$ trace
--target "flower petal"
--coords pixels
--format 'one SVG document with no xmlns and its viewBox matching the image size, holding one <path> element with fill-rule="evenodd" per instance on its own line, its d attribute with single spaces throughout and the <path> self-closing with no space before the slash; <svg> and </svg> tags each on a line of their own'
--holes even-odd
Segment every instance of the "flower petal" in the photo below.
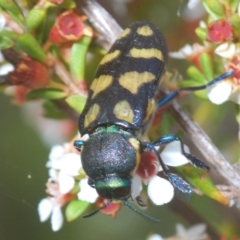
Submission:
<svg viewBox="0 0 240 240">
<path fill-rule="evenodd" d="M 192 9 L 196 7 L 201 1 L 199 0 L 189 0 L 187 6 L 189 9 Z"/>
<path fill-rule="evenodd" d="M 220 56 L 225 58 L 229 58 L 228 59 L 232 57 L 236 52 L 236 45 L 233 43 L 225 42 L 227 43 L 224 43 L 220 45 L 215 49 L 215 53 Z"/>
<path fill-rule="evenodd" d="M 240 88 L 237 86 L 233 87 L 235 88 L 231 95 L 230 95 L 229 99 L 234 102 L 238 104 L 240 104 Z"/>
<path fill-rule="evenodd" d="M 78 199 L 92 203 L 93 203 L 97 200 L 98 196 L 98 195 L 97 191 L 93 188 L 89 186 L 88 181 L 89 180 L 85 178 L 80 181 L 80 192 L 78 194 Z"/>
<path fill-rule="evenodd" d="M 179 166 L 189 163 L 189 161 L 181 152 L 181 146 L 179 141 L 175 141 L 170 143 L 163 149 L 163 150 L 160 155 L 164 163 L 167 165 L 176 167 Z M 189 151 L 188 147 L 184 145 L 185 152 L 189 153 Z"/>
<path fill-rule="evenodd" d="M 177 224 L 176 226 L 176 230 L 177 234 L 175 234 L 181 238 L 181 239 L 185 239 L 188 240 L 187 235 L 187 231 L 181 224 Z"/>
<path fill-rule="evenodd" d="M 79 171 L 81 167 L 81 165 L 80 156 L 78 154 L 74 153 L 66 153 L 68 154 L 64 154 L 61 158 L 61 162 L 59 167 L 61 172 L 63 172 L 68 175 L 74 176 L 78 176 L 79 175 Z"/>
<path fill-rule="evenodd" d="M 3 64 L 0 68 L 0 76 L 3 75 L 5 75 L 14 70 L 14 66 L 13 65 L 9 63 L 7 63 Z"/>
<path fill-rule="evenodd" d="M 141 179 L 139 175 L 135 174 L 133 178 L 132 179 L 131 193 L 131 197 L 134 199 L 139 196 L 139 195 L 142 190 L 142 184 Z"/>
<path fill-rule="evenodd" d="M 57 231 L 60 230 L 63 224 L 63 217 L 61 209 L 61 207 L 57 205 L 57 206 L 54 207 L 53 210 L 51 218 L 51 223 L 52 229 L 53 231 Z"/>
<path fill-rule="evenodd" d="M 192 54 L 193 53 L 193 49 L 191 45 L 187 44 L 185 46 L 178 51 L 176 52 L 170 52 L 169 55 L 170 57 L 178 59 L 185 59 L 186 57 L 187 56 Z"/>
<path fill-rule="evenodd" d="M 65 150 L 63 146 L 60 145 L 56 145 L 52 147 L 49 155 L 49 159 L 52 160 L 58 158 L 62 156 L 63 153 L 64 155 Z"/>
<path fill-rule="evenodd" d="M 220 82 L 211 86 L 207 89 L 207 92 L 209 100 L 215 104 L 221 104 L 229 99 L 230 95 L 232 91 L 232 89 L 231 84 L 227 81 L 224 81 Z"/>
<path fill-rule="evenodd" d="M 58 179 L 59 181 L 59 189 L 60 193 L 65 194 L 69 192 L 73 189 L 75 182 L 74 178 L 71 176 L 64 174 L 66 173 L 60 172 L 59 173 Z"/>
<path fill-rule="evenodd" d="M 157 205 L 161 205 L 170 202 L 174 195 L 174 189 L 171 183 L 168 181 L 164 179 L 157 176 L 153 176 L 149 181 L 148 190 L 148 194 L 153 203 Z"/>
<path fill-rule="evenodd" d="M 0 16 L 0 31 L 3 29 L 6 24 L 6 19 L 5 18 L 1 13 Z"/>
<path fill-rule="evenodd" d="M 47 220 L 50 216 L 52 212 L 53 208 L 53 205 L 50 199 L 46 198 L 42 199 L 38 205 L 38 212 L 40 219 L 41 222 L 43 222 Z"/>
<path fill-rule="evenodd" d="M 149 236 L 147 240 L 163 240 L 163 239 L 160 235 L 156 234 L 151 235 L 150 238 Z"/>
<path fill-rule="evenodd" d="M 61 157 L 64 155 L 65 151 L 64 147 L 63 147 L 60 145 L 57 145 L 53 146 L 49 154 L 49 160 L 46 164 L 46 167 L 51 168 L 58 170 L 60 169 L 60 165 Z"/>
<path fill-rule="evenodd" d="M 206 229 L 206 224 L 198 224 L 191 226 L 187 231 L 187 233 L 188 239 L 195 240 L 200 240 L 205 239 L 207 238 Z"/>
</svg>

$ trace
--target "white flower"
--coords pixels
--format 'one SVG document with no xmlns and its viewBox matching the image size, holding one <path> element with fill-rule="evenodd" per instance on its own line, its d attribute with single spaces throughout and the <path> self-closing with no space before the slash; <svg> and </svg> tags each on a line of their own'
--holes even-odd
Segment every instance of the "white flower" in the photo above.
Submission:
<svg viewBox="0 0 240 240">
<path fill-rule="evenodd" d="M 147 240 L 159 240 L 168 239 L 185 240 L 203 240 L 207 239 L 208 236 L 206 232 L 206 225 L 204 224 L 197 224 L 192 226 L 188 229 L 185 229 L 181 224 L 177 224 L 176 227 L 176 232 L 177 232 L 175 236 L 173 236 L 166 238 L 162 238 L 160 235 L 156 234 L 151 235 Z"/>
<path fill-rule="evenodd" d="M 176 52 L 170 52 L 169 55 L 170 57 L 178 59 L 185 59 L 186 57 L 187 56 L 192 54 L 193 52 L 193 47 L 191 45 L 187 44 L 185 46 L 180 49 Z"/>
<path fill-rule="evenodd" d="M 236 45 L 234 43 L 228 42 L 226 42 L 220 45 L 215 49 L 215 53 L 220 56 L 226 58 L 231 58 L 236 52 Z"/>
<path fill-rule="evenodd" d="M 155 234 L 151 235 L 151 236 L 146 239 L 148 240 L 163 240 L 163 239 L 160 235 L 156 234 Z"/>
<path fill-rule="evenodd" d="M 14 66 L 13 65 L 9 63 L 6 63 L 1 66 L 0 67 L 0 76 L 3 75 L 5 75 L 14 70 Z M 1 63 L 1 59 L 0 60 Z M 1 58 L 1 55 L 0 57 Z"/>
<path fill-rule="evenodd" d="M 51 222 L 52 230 L 55 231 L 59 231 L 63 224 L 63 217 L 61 209 L 61 205 L 57 204 L 54 198 L 46 198 L 41 200 L 38 206 L 38 211 L 40 219 L 41 222 L 45 222 L 51 215 Z"/>
<path fill-rule="evenodd" d="M 134 199 L 139 196 L 139 195 L 142 190 L 142 181 L 140 176 L 136 174 L 135 174 L 133 178 L 132 177 L 131 193 L 131 197 Z"/>
<path fill-rule="evenodd" d="M 226 80 L 221 82 L 220 82 L 211 86 L 207 89 L 207 93 L 209 100 L 215 104 L 221 104 L 230 99 L 235 99 L 232 97 L 236 97 L 235 102 L 239 104 L 240 104 L 240 99 L 238 99 L 239 91 L 240 89 L 236 89 L 234 92 L 234 87 L 231 83 L 231 82 Z M 232 93 L 236 92 L 235 93 L 235 94 Z"/>
<path fill-rule="evenodd" d="M 1 13 L 0 16 L 0 31 L 3 29 L 6 24 L 6 19 L 5 18 Z"/>
<path fill-rule="evenodd" d="M 196 7 L 200 4 L 201 4 L 201 0 L 189 0 L 187 5 L 189 9 L 192 9 Z"/>
<path fill-rule="evenodd" d="M 82 179 L 79 184 L 80 186 L 80 192 L 78 194 L 78 199 L 83 201 L 87 201 L 88 202 L 93 203 L 97 200 L 98 196 L 98 194 L 96 190 L 90 186 L 89 187 L 88 180 L 89 179 Z"/>
<path fill-rule="evenodd" d="M 176 228 L 177 233 L 176 235 L 182 240 L 202 240 L 206 238 L 207 238 L 206 229 L 206 225 L 204 224 L 198 224 L 191 226 L 187 231 L 182 225 L 178 224 L 177 223 Z"/>
<path fill-rule="evenodd" d="M 57 145 L 52 148 L 50 153 L 49 156 L 49 160 L 46 165 L 48 168 L 56 170 L 58 174 L 59 189 L 62 194 L 66 194 L 72 190 L 75 184 L 75 179 L 74 177 L 79 175 L 79 171 L 81 167 L 81 163 L 79 154 L 66 152 L 66 150 L 63 146 L 59 145 Z M 53 174 L 55 173 L 50 173 Z"/>
<path fill-rule="evenodd" d="M 170 52 L 169 55 L 170 57 L 178 59 L 188 59 L 190 60 L 196 56 L 197 56 L 204 52 L 208 52 L 210 50 L 211 46 L 206 42 L 204 42 L 204 45 L 199 45 L 201 44 L 196 43 L 191 46 L 192 45 L 187 44 L 182 48 L 175 52 Z"/>
<path fill-rule="evenodd" d="M 240 49 L 236 47 L 235 43 L 227 42 L 220 45 L 215 49 L 215 53 L 220 56 L 227 59 L 229 61 L 227 67 L 228 71 L 232 71 L 233 70 L 235 75 L 234 76 L 227 79 L 219 82 L 207 88 L 207 92 L 209 100 L 214 103 L 217 104 L 221 104 L 229 100 L 230 100 L 238 104 L 240 104 L 240 90 L 239 79 L 237 76 L 239 75 L 240 59 L 239 55 L 240 51 Z"/>
<path fill-rule="evenodd" d="M 161 153 L 160 155 L 166 165 L 176 167 L 189 163 L 189 160 L 182 154 L 181 150 L 181 146 L 179 141 L 175 141 L 168 144 Z M 190 153 L 189 150 L 189 148 L 185 145 L 184 144 L 184 149 L 186 153 Z"/>
<path fill-rule="evenodd" d="M 168 181 L 164 179 L 157 176 L 153 176 L 149 181 L 147 190 L 150 198 L 155 205 L 162 205 L 167 203 L 171 201 L 174 195 L 174 189 L 171 183 Z"/>
</svg>

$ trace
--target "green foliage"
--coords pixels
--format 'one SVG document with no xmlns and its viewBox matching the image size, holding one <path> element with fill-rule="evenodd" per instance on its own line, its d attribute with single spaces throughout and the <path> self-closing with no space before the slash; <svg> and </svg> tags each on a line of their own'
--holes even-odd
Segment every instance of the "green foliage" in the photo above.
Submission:
<svg viewBox="0 0 240 240">
<path fill-rule="evenodd" d="M 25 22 L 26 20 L 26 25 L 29 31 L 35 30 L 42 22 L 46 16 L 46 9 L 42 8 L 37 8 L 39 9 L 33 9 L 29 11 L 26 17 Z"/>
<path fill-rule="evenodd" d="M 29 93 L 28 94 L 26 98 L 27 100 L 38 99 L 61 99 L 67 96 L 67 93 L 63 92 L 62 90 L 50 88 L 45 88 L 47 89 L 39 89 L 33 90 Z"/>
<path fill-rule="evenodd" d="M 66 119 L 67 117 L 64 113 L 56 108 L 55 104 L 51 101 L 45 101 L 43 105 L 44 114 L 43 115 L 44 117 L 52 119 L 58 119 L 58 120 L 62 119 Z"/>
<path fill-rule="evenodd" d="M 79 95 L 72 95 L 68 97 L 67 96 L 66 101 L 69 105 L 71 107 L 76 111 L 79 113 L 82 113 L 84 107 L 86 102 L 86 98 Z"/>
<path fill-rule="evenodd" d="M 79 200 L 72 200 L 68 205 L 66 209 L 66 215 L 67 221 L 71 222 L 72 221 L 76 219 L 84 213 L 91 203 Z"/>
<path fill-rule="evenodd" d="M 9 48 L 13 46 L 13 41 L 6 37 L 2 36 L 0 36 L 0 49 L 5 49 Z"/>
<path fill-rule="evenodd" d="M 80 41 L 74 43 L 72 47 L 71 52 L 70 69 L 72 74 L 76 80 L 80 80 L 84 79 L 85 74 L 86 56 L 90 42 L 91 42 L 91 38 L 87 36 L 85 36 L 81 38 Z"/>
<path fill-rule="evenodd" d="M 17 42 L 22 49 L 33 58 L 39 61 L 44 61 L 46 57 L 46 56 L 42 48 L 34 37 L 29 33 L 25 33 L 21 35 L 16 39 L 17 41 Z"/>
<path fill-rule="evenodd" d="M 202 2 L 205 8 L 209 14 L 214 20 L 219 19 L 224 17 L 225 11 L 223 6 L 219 0 L 203 0 Z"/>
</svg>

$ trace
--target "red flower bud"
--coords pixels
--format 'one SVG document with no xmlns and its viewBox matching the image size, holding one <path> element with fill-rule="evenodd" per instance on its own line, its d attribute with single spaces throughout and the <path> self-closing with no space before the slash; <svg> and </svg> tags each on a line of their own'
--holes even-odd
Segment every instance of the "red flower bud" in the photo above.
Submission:
<svg viewBox="0 0 240 240">
<path fill-rule="evenodd" d="M 144 179 L 148 179 L 156 174 L 159 170 L 159 162 L 157 158 L 153 152 L 150 151 L 142 153 L 139 166 L 138 167 L 137 172 L 136 172 L 140 177 Z"/>
<path fill-rule="evenodd" d="M 100 210 L 103 214 L 113 216 L 111 217 L 115 217 L 117 213 L 120 209 L 121 207 L 121 203 L 117 203 L 111 202 L 108 206 Z M 104 205 L 105 204 L 106 204 L 108 200 L 106 199 L 102 199 L 104 198 L 99 197 L 96 202 L 96 206 L 99 208 L 103 207 Z"/>
<path fill-rule="evenodd" d="M 47 70 L 46 66 L 45 66 L 41 63 L 34 60 L 30 58 L 25 56 L 26 57 L 23 57 L 15 67 L 15 70 L 9 73 L 10 78 L 11 80 L 11 84 L 16 85 L 22 85 L 29 88 L 36 89 L 34 88 L 39 88 L 47 86 L 50 80 L 48 71 Z"/>
<path fill-rule="evenodd" d="M 54 25 L 51 30 L 50 35 L 50 41 L 56 43 L 62 43 L 70 41 L 75 41 L 79 40 L 82 36 L 83 34 L 84 24 L 80 16 L 70 10 L 71 11 L 66 11 L 59 16 L 58 17 L 55 24 Z"/>
<path fill-rule="evenodd" d="M 232 27 L 230 23 L 227 21 L 223 19 L 219 19 L 221 20 L 217 20 L 210 23 L 207 30 L 207 36 L 208 40 L 214 43 L 219 44 L 225 42 L 230 39 L 233 35 Z"/>
<path fill-rule="evenodd" d="M 234 75 L 232 77 L 233 79 L 238 81 L 238 85 L 240 82 L 240 56 L 236 55 L 230 60 L 230 61 L 227 68 L 227 71 L 233 71 L 234 73 Z"/>
</svg>

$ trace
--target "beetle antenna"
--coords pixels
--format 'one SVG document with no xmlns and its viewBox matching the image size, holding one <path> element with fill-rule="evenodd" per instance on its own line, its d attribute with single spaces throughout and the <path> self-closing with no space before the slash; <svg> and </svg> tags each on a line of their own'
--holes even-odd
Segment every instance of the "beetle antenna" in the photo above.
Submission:
<svg viewBox="0 0 240 240">
<path fill-rule="evenodd" d="M 112 200 L 110 200 L 101 207 L 88 214 L 84 215 L 83 218 L 87 218 L 92 216 L 99 212 L 100 210 L 105 208 L 111 204 Z"/>
<path fill-rule="evenodd" d="M 128 201 L 126 199 L 125 202 L 124 202 L 126 206 L 127 206 L 132 210 L 141 216 L 148 219 L 149 220 L 153 221 L 154 222 L 159 222 L 161 221 L 157 219 L 149 216 L 146 214 L 145 214 L 142 212 L 132 207 Z"/>
</svg>

